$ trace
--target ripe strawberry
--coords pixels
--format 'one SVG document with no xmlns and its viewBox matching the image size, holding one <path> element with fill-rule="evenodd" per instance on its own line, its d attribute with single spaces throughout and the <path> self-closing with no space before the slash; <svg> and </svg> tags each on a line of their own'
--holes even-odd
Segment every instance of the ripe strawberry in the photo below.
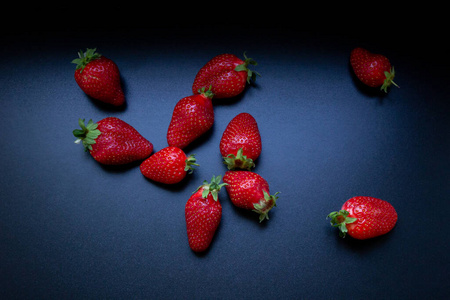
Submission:
<svg viewBox="0 0 450 300">
<path fill-rule="evenodd" d="M 76 82 L 85 93 L 95 99 L 117 106 L 122 105 L 125 101 L 125 97 L 122 89 L 119 70 L 116 64 L 111 60 L 95 52 L 97 49 L 88 49 L 84 54 L 80 49 L 79 57 L 71 62 L 76 64 L 75 77 Z"/>
<path fill-rule="evenodd" d="M 270 195 L 269 186 L 266 180 L 258 174 L 250 171 L 238 170 L 240 171 L 227 171 L 223 179 L 224 183 L 226 183 L 226 189 L 231 201 L 235 206 L 249 210 L 251 210 L 259 214 L 259 222 L 261 222 L 265 219 L 269 219 L 268 213 L 276 204 L 277 197 L 278 192 L 273 195 Z"/>
<path fill-rule="evenodd" d="M 214 115 L 213 106 L 211 100 L 214 95 L 213 94 L 210 89 L 208 90 L 203 89 L 200 94 L 188 96 L 179 100 L 174 109 L 171 121 L 168 129 L 167 136 L 168 145 L 177 147 L 182 149 L 189 145 L 193 141 L 206 132 L 213 126 L 214 120 Z"/>
<path fill-rule="evenodd" d="M 223 133 L 220 143 L 220 151 L 229 170 L 237 168 L 245 169 L 249 170 L 255 166 L 254 162 L 259 156 L 262 149 L 261 138 L 257 123 L 253 116 L 248 113 L 240 113 L 231 120 Z"/>
<path fill-rule="evenodd" d="M 375 198 L 363 196 L 358 196 L 350 199 L 345 202 L 340 211 L 336 211 L 329 214 L 328 216 L 331 220 L 331 225 L 340 229 L 340 236 L 345 237 L 346 233 L 356 239 L 364 240 L 385 234 L 392 230 L 396 223 L 398 218 L 397 214 L 393 206 L 386 201 Z"/>
<path fill-rule="evenodd" d="M 222 207 L 218 198 L 218 194 L 221 188 L 225 185 L 224 183 L 220 184 L 221 176 L 213 177 L 210 183 L 205 180 L 201 186 L 196 190 L 186 203 L 185 210 L 185 215 L 188 240 L 190 248 L 196 252 L 201 252 L 206 250 L 209 246 L 214 236 L 215 232 L 221 221 Z"/>
<path fill-rule="evenodd" d="M 195 166 L 199 166 L 196 163 L 195 155 L 191 155 L 187 157 L 185 153 L 180 148 L 174 147 L 167 147 L 158 151 L 141 163 L 140 167 L 141 173 L 146 177 L 157 182 L 168 184 L 174 184 L 179 182 L 184 179 L 187 173 L 192 173 Z"/>
<path fill-rule="evenodd" d="M 91 119 L 86 126 L 83 119 L 79 119 L 79 124 L 82 129 L 76 129 L 72 132 L 77 139 L 74 143 L 82 143 L 85 148 L 85 151 L 89 151 L 93 158 L 100 163 L 108 165 L 117 165 L 126 164 L 135 161 L 142 160 L 148 157 L 153 150 L 153 145 L 147 140 L 135 129 L 127 123 L 115 117 L 108 117 L 95 123 Z"/>
<path fill-rule="evenodd" d="M 398 85 L 393 82 L 395 75 L 394 69 L 387 58 L 380 54 L 374 54 L 365 49 L 359 47 L 352 50 L 350 56 L 350 63 L 358 79 L 365 84 L 371 87 L 380 87 L 380 89 L 387 93 L 387 88 L 393 84 L 398 87 Z"/>
<path fill-rule="evenodd" d="M 196 94 L 200 88 L 212 86 L 212 91 L 216 98 L 228 98 L 236 96 L 242 92 L 246 86 L 246 82 L 250 84 L 250 80 L 255 81 L 257 73 L 248 69 L 249 65 L 257 66 L 257 62 L 251 58 L 247 58 L 244 52 L 245 61 L 232 54 L 222 54 L 213 58 L 202 67 L 197 74 L 194 80 L 192 88 L 193 93 Z"/>
</svg>

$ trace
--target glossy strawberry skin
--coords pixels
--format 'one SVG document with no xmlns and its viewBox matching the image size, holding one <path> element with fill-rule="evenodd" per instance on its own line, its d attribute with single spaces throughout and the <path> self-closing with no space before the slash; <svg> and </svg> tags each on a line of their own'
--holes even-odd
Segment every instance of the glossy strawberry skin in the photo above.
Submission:
<svg viewBox="0 0 450 300">
<path fill-rule="evenodd" d="M 245 169 L 249 170 L 255 166 L 254 162 L 259 156 L 261 154 L 262 148 L 261 138 L 257 123 L 253 116 L 248 113 L 240 113 L 231 120 L 224 131 L 219 145 L 220 151 L 229 170 L 237 168 Z M 242 149 L 239 154 L 238 156 L 238 151 Z"/>
<path fill-rule="evenodd" d="M 166 147 L 153 154 L 140 164 L 140 171 L 145 177 L 154 181 L 166 184 L 174 184 L 180 182 L 185 178 L 189 171 L 192 171 L 191 166 L 194 165 L 195 159 L 193 155 L 188 158 L 184 152 L 180 148 L 174 147 Z"/>
<path fill-rule="evenodd" d="M 398 219 L 397 213 L 393 206 L 389 202 L 376 198 L 364 196 L 358 196 L 350 199 L 345 202 L 342 207 L 340 212 L 333 216 L 330 214 L 329 216 L 332 220 L 332 225 L 338 227 L 345 226 L 348 234 L 355 239 L 363 240 L 383 235 L 391 231 L 394 227 Z M 339 213 L 345 211 L 345 216 Z M 345 236 L 345 230 L 343 235 Z"/>
<path fill-rule="evenodd" d="M 77 83 L 84 92 L 91 97 L 100 101 L 117 106 L 123 105 L 125 101 L 125 97 L 122 89 L 119 68 L 112 60 L 102 56 L 96 58 L 87 63 L 83 68 L 76 69 L 74 76 Z"/>
<path fill-rule="evenodd" d="M 269 185 L 265 179 L 257 173 L 249 171 L 239 170 L 237 171 L 226 171 L 223 181 L 227 184 L 225 187 L 232 203 L 236 206 L 245 209 L 253 211 L 260 214 L 260 223 L 265 219 L 269 219 L 268 213 L 276 204 L 277 194 L 270 196 Z"/>
<path fill-rule="evenodd" d="M 214 125 L 214 113 L 213 106 L 211 101 L 212 95 L 201 93 L 202 94 L 193 95 L 183 98 L 178 101 L 174 109 L 167 133 L 167 141 L 169 146 L 173 146 L 182 149 L 186 147 L 192 142 L 205 133 Z"/>
<path fill-rule="evenodd" d="M 195 252 L 202 252 L 208 249 L 211 243 L 217 229 L 220 224 L 222 215 L 222 207 L 218 198 L 218 193 L 220 189 L 225 184 L 220 184 L 221 176 L 214 177 L 209 185 L 206 180 L 188 200 L 185 206 L 185 216 L 188 240 L 190 248 Z"/>
<path fill-rule="evenodd" d="M 379 54 L 374 54 L 363 48 L 358 47 L 352 50 L 350 56 L 350 63 L 355 74 L 361 82 L 370 87 L 380 87 L 383 91 L 387 92 L 387 88 L 392 84 L 396 85 L 393 81 L 395 74 L 394 70 L 391 67 L 390 61 L 383 55 Z"/>
<path fill-rule="evenodd" d="M 250 83 L 250 79 L 255 79 L 254 73 L 246 67 L 250 64 L 256 65 L 255 61 L 247 58 L 243 61 L 235 55 L 226 53 L 217 56 L 208 61 L 198 72 L 194 80 L 192 88 L 193 94 L 196 94 L 202 88 L 212 86 L 212 91 L 216 98 L 228 98 L 236 96 L 243 92 L 247 83 Z"/>
<path fill-rule="evenodd" d="M 93 143 L 89 144 L 86 148 L 97 162 L 107 165 L 120 165 L 144 159 L 150 156 L 153 150 L 153 146 L 151 142 L 144 138 L 137 130 L 127 123 L 115 117 L 108 117 L 95 123 L 99 126 L 95 127 L 99 132 Z M 84 139 L 76 135 L 80 140 Z"/>
</svg>

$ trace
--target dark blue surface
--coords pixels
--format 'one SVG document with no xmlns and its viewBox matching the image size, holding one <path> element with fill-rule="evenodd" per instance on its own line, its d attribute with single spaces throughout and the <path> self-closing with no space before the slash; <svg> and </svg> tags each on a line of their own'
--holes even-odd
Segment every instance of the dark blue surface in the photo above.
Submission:
<svg viewBox="0 0 450 300">
<path fill-rule="evenodd" d="M 205 29 L 200 33 L 187 28 L 100 30 L 89 33 L 71 30 L 17 32 L 4 34 L 1 42 L 0 69 L 0 117 L 3 127 L 0 133 L 0 296 L 5 299 L 43 298 L 48 299 L 334 299 L 340 298 L 401 299 L 443 299 L 450 291 L 448 280 L 450 234 L 446 215 L 449 210 L 450 138 L 448 63 L 442 64 L 439 55 L 445 52 L 441 47 L 435 52 L 423 46 L 411 48 L 418 40 L 361 36 L 346 32 L 314 30 L 307 31 L 260 27 L 248 32 L 211 34 Z M 214 101 L 215 123 L 211 131 L 187 149 L 187 153 L 195 153 L 200 167 L 182 183 L 172 186 L 156 184 L 142 177 L 137 164 L 123 167 L 104 167 L 72 141 L 78 118 L 98 120 L 108 116 L 116 116 L 129 123 L 154 144 L 155 151 L 167 146 L 166 133 L 176 101 L 191 94 L 191 86 L 198 69 L 216 55 L 227 52 L 242 56 L 244 51 L 260 64 L 255 68 L 262 76 L 238 98 Z M 228 122 L 240 112 L 250 112 L 258 121 L 264 149 L 254 169 L 269 182 L 272 193 L 281 192 L 278 204 L 271 212 L 269 221 L 259 224 L 257 214 L 244 212 L 232 206 L 224 189 L 219 195 L 223 208 L 222 221 L 209 251 L 201 255 L 194 254 L 188 246 L 183 208 L 191 193 L 205 180 L 225 172 L 219 150 L 219 140 Z M 373 240 L 361 241 L 341 239 L 325 218 L 351 197 L 359 194 L 388 200 L 398 211 L 398 223 L 391 233 Z M 79 50 L 94 46 L 119 66 L 128 104 L 122 109 L 109 108 L 87 97 L 75 83 L 71 61 Z M 349 52 L 358 46 L 386 55 L 395 67 L 400 89 L 393 87 L 387 95 L 362 86 L 355 78 L 349 66 Z"/>
</svg>

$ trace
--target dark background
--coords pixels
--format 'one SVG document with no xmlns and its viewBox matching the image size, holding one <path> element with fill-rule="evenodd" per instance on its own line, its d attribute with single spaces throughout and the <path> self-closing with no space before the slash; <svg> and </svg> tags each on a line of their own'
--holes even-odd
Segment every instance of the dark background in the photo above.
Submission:
<svg viewBox="0 0 450 300">
<path fill-rule="evenodd" d="M 8 299 L 325 299 L 443 299 L 450 291 L 448 280 L 450 233 L 448 228 L 450 157 L 448 63 L 441 19 L 437 17 L 424 26 L 423 18 L 435 14 L 418 10 L 405 19 L 392 12 L 317 18 L 306 9 L 295 11 L 285 6 L 288 15 L 262 16 L 251 10 L 225 13 L 215 20 L 213 11 L 205 9 L 181 19 L 166 11 L 145 11 L 147 18 L 136 17 L 131 24 L 126 21 L 132 14 L 116 19 L 77 11 L 83 18 L 60 14 L 50 23 L 41 22 L 23 28 L 23 20 L 4 23 L 0 47 L 0 118 L 2 126 L 0 133 L 0 297 Z M 139 171 L 139 163 L 118 167 L 107 167 L 99 164 L 74 141 L 72 130 L 78 127 L 77 118 L 99 120 L 108 116 L 116 116 L 129 123 L 154 144 L 155 152 L 167 146 L 166 134 L 173 108 L 178 100 L 191 94 L 191 85 L 198 70 L 212 57 L 227 52 L 242 57 L 244 51 L 260 64 L 253 68 L 262 75 L 236 99 L 213 100 L 216 120 L 212 130 L 186 149 L 186 153 L 195 153 L 200 167 L 180 184 L 167 186 L 147 181 Z M 271 193 L 281 192 L 278 204 L 270 213 L 270 220 L 259 225 L 256 213 L 241 211 L 232 205 L 224 189 L 219 195 L 223 208 L 222 222 L 208 252 L 198 255 L 188 247 L 184 216 L 184 205 L 191 194 L 202 182 L 226 171 L 219 152 L 219 140 L 228 122 L 240 112 L 250 112 L 257 120 L 262 137 L 263 149 L 254 169 L 270 183 Z M 341 207 L 346 200 L 359 194 L 388 200 L 400 215 L 396 227 L 387 235 L 367 241 L 341 239 L 326 219 L 328 213 Z M 74 82 L 71 60 L 88 47 L 95 47 L 119 66 L 127 102 L 124 108 L 111 108 L 87 97 Z M 360 85 L 349 65 L 349 51 L 358 46 L 386 55 L 395 67 L 399 88 L 392 87 L 388 94 Z"/>
</svg>

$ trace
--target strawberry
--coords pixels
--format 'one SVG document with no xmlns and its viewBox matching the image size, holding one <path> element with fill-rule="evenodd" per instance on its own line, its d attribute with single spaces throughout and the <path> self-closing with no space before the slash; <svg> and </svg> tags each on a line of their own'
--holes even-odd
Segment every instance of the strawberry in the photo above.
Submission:
<svg viewBox="0 0 450 300">
<path fill-rule="evenodd" d="M 255 166 L 254 162 L 259 156 L 262 150 L 261 139 L 257 123 L 253 116 L 248 113 L 240 113 L 231 120 L 223 133 L 220 143 L 220 151 L 229 170 L 237 168 L 245 169 L 249 170 Z"/>
<path fill-rule="evenodd" d="M 185 214 L 187 233 L 189 245 L 192 250 L 196 252 L 201 252 L 206 250 L 209 246 L 221 221 L 222 207 L 218 198 L 218 194 L 221 188 L 225 185 L 224 183 L 220 184 L 221 176 L 213 177 L 210 183 L 205 180 L 202 185 L 198 188 L 188 200 L 185 207 Z"/>
<path fill-rule="evenodd" d="M 261 222 L 265 219 L 269 219 L 268 213 L 276 204 L 277 197 L 278 192 L 273 195 L 270 195 L 269 186 L 266 180 L 258 174 L 253 172 L 242 170 L 235 171 L 227 171 L 223 179 L 224 183 L 226 183 L 226 189 L 232 203 L 236 206 L 244 209 L 251 210 L 259 214 L 259 222 Z"/>
<path fill-rule="evenodd" d="M 107 165 L 117 165 L 126 164 L 135 161 L 142 160 L 150 156 L 153 150 L 153 144 L 145 139 L 139 132 L 126 122 L 114 117 L 108 117 L 95 123 L 91 119 L 86 126 L 83 119 L 79 119 L 79 124 L 82 129 L 76 129 L 72 132 L 77 139 L 74 143 L 82 143 L 86 151 L 89 151 L 93 158 L 100 163 Z"/>
<path fill-rule="evenodd" d="M 192 90 L 195 95 L 200 88 L 212 86 L 212 91 L 216 98 L 228 98 L 236 96 L 243 92 L 247 82 L 249 85 L 251 80 L 255 81 L 257 72 L 252 71 L 247 67 L 250 65 L 256 66 L 257 62 L 252 59 L 247 57 L 244 52 L 245 61 L 232 54 L 223 54 L 216 56 L 206 63 L 198 72 L 193 83 Z"/>
<path fill-rule="evenodd" d="M 167 137 L 168 145 L 177 147 L 182 149 L 189 145 L 193 141 L 206 132 L 213 126 L 214 120 L 214 115 L 213 106 L 211 100 L 214 95 L 209 88 L 209 90 L 202 89 L 202 93 L 185 97 L 178 101 L 173 111 L 172 118 L 167 133 Z"/>
<path fill-rule="evenodd" d="M 192 173 L 195 166 L 199 166 L 196 163 L 195 155 L 191 155 L 187 156 L 180 148 L 174 147 L 167 147 L 158 151 L 141 163 L 140 167 L 141 173 L 146 177 L 157 182 L 168 184 L 174 184 L 179 182 L 185 178 L 187 173 Z"/>
<path fill-rule="evenodd" d="M 359 80 L 370 87 L 380 87 L 381 90 L 387 93 L 387 89 L 392 84 L 398 87 L 398 86 L 393 80 L 395 76 L 394 68 L 391 65 L 388 59 L 384 56 L 380 54 L 374 54 L 365 49 L 359 47 L 352 50 L 350 56 L 350 62 L 354 72 Z"/>
<path fill-rule="evenodd" d="M 76 64 L 75 79 L 80 88 L 88 95 L 93 98 L 112 105 L 117 106 L 123 105 L 125 101 L 125 97 L 122 89 L 119 70 L 116 64 L 111 60 L 94 51 L 97 49 L 88 49 L 84 54 L 80 49 L 79 57 L 71 62 Z"/>
<path fill-rule="evenodd" d="M 363 240 L 383 235 L 392 230 L 396 223 L 398 218 L 397 213 L 392 205 L 386 201 L 372 197 L 358 196 L 350 199 L 345 202 L 340 211 L 336 211 L 329 214 L 328 217 L 332 226 L 340 228 L 340 236 L 345 237 L 347 233 L 355 239 Z"/>
</svg>

